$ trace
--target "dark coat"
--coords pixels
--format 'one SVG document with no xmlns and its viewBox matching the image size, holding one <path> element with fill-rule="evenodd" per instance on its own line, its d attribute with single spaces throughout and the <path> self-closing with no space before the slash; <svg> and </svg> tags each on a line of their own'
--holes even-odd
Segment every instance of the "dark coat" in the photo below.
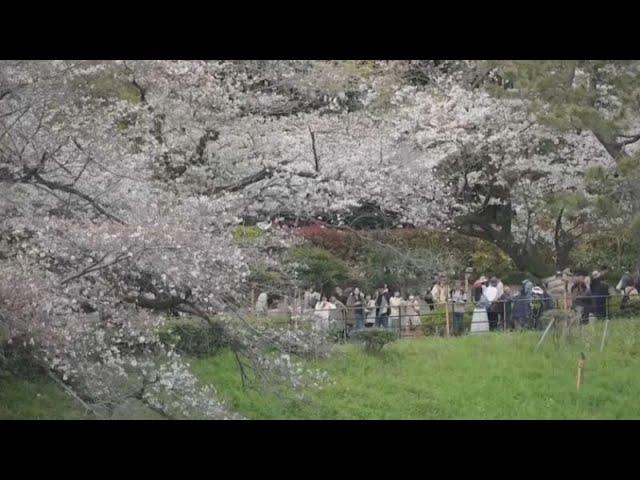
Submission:
<svg viewBox="0 0 640 480">
<path fill-rule="evenodd" d="M 523 292 L 522 292 L 513 299 L 511 311 L 511 321 L 518 324 L 522 325 L 529 326 L 532 316 L 531 301 L 531 297 Z"/>
<path fill-rule="evenodd" d="M 603 318 L 607 316 L 607 304 L 609 296 L 609 288 L 607 284 L 599 279 L 594 279 L 591 284 L 591 311 L 597 318 Z"/>
</svg>

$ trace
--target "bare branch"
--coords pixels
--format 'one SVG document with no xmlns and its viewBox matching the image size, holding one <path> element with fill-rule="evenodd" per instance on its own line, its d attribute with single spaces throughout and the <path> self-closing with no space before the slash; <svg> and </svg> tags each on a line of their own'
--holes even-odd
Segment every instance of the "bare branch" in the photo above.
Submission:
<svg viewBox="0 0 640 480">
<path fill-rule="evenodd" d="M 22 183 L 27 183 L 32 179 L 36 182 L 52 190 L 57 190 L 72 194 L 81 198 L 89 203 L 94 209 L 108 218 L 120 224 L 125 224 L 125 222 L 107 211 L 93 198 L 76 189 L 71 185 L 67 185 L 47 180 L 40 176 L 36 169 L 29 169 L 26 176 L 21 179 Z"/>
<path fill-rule="evenodd" d="M 315 137 L 315 133 L 312 131 L 310 126 L 308 126 L 309 131 L 311 138 L 313 155 L 314 157 L 315 171 L 319 173 L 319 160 L 316 148 Z"/>
<path fill-rule="evenodd" d="M 108 263 L 101 265 L 93 265 L 78 273 L 61 281 L 61 286 L 73 280 L 81 277 L 89 273 L 106 268 L 123 260 L 128 258 L 128 253 L 126 254 L 122 254 L 118 256 L 112 261 Z M 110 253 L 106 253 L 97 263 L 100 264 Z"/>
<path fill-rule="evenodd" d="M 632 144 L 640 140 L 640 134 L 637 134 L 633 135 L 618 135 L 618 137 L 627 139 L 620 142 L 621 145 L 627 145 Z"/>
</svg>

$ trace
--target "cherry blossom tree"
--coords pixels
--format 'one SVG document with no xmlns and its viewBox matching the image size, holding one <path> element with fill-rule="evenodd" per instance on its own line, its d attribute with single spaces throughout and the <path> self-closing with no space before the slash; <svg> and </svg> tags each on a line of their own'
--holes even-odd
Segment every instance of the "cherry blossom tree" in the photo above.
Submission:
<svg viewBox="0 0 640 480">
<path fill-rule="evenodd" d="M 248 275 L 259 265 L 282 268 L 277 252 L 299 241 L 284 229 L 272 228 L 256 244 L 240 245 L 232 239 L 233 228 L 248 223 L 267 225 L 278 217 L 361 229 L 371 225 L 371 217 L 384 218 L 382 225 L 451 229 L 491 241 L 511 255 L 519 266 L 542 274 L 548 266 L 540 260 L 553 245 L 561 264 L 572 241 L 568 222 L 583 222 L 582 211 L 571 217 L 558 199 L 584 187 L 584 173 L 593 168 L 611 168 L 618 160 L 598 129 L 561 129 L 540 116 L 551 102 L 522 95 L 499 95 L 484 83 L 505 85 L 493 66 L 484 75 L 475 62 L 146 61 L 13 61 L 0 63 L 0 242 L 2 246 L 0 315 L 13 340 L 36 344 L 41 359 L 85 401 L 110 411 L 125 398 L 134 398 L 166 416 L 231 417 L 213 391 L 198 385 L 183 359 L 156 335 L 168 313 L 189 315 L 220 326 L 245 378 L 250 370 L 264 380 L 284 377 L 300 388 L 321 378 L 313 372 L 301 372 L 291 357 L 274 357 L 267 352 L 274 348 L 282 354 L 324 350 L 323 339 L 294 331 L 289 338 L 245 322 L 242 308 L 249 299 Z M 632 136 L 628 132 L 615 138 L 630 147 Z"/>
</svg>

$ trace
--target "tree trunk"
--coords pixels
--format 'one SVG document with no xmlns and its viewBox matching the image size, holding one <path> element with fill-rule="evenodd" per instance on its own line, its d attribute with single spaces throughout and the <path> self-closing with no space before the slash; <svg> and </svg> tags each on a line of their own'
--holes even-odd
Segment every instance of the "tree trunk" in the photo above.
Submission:
<svg viewBox="0 0 640 480">
<path fill-rule="evenodd" d="M 519 270 L 524 272 L 528 272 L 541 279 L 553 273 L 554 267 L 551 249 L 540 244 L 529 241 L 525 244 L 515 243 L 511 230 L 511 204 L 505 205 L 492 205 L 484 208 L 480 211 L 460 217 L 456 219 L 456 230 L 462 234 L 487 241 L 501 249 L 510 256 Z"/>
</svg>

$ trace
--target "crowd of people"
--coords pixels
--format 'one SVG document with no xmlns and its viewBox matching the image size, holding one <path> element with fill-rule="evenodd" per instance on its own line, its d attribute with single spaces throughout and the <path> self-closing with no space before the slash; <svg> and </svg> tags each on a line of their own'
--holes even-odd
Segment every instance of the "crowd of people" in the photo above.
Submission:
<svg viewBox="0 0 640 480">
<path fill-rule="evenodd" d="M 343 290 L 338 286 L 330 297 L 308 290 L 304 295 L 305 306 L 313 308 L 317 328 L 327 328 L 332 321 L 340 325 L 344 324 L 352 328 L 359 329 L 371 327 L 400 328 L 414 329 L 420 325 L 421 312 L 419 299 L 412 295 L 401 296 L 398 290 L 392 296 L 387 284 L 375 291 L 374 295 L 362 293 L 358 287 Z M 312 306 L 313 302 L 319 295 L 320 299 Z"/>
<path fill-rule="evenodd" d="M 609 286 L 602 279 L 603 272 L 594 271 L 591 275 L 575 276 L 565 269 L 537 285 L 530 280 L 524 280 L 518 288 L 507 287 L 498 277 L 482 275 L 474 281 L 467 279 L 450 282 L 445 276 L 437 276 L 423 296 L 406 293 L 402 296 L 400 289 L 390 290 L 388 285 L 383 285 L 371 294 L 365 294 L 357 287 L 343 289 L 337 286 L 330 296 L 307 288 L 302 299 L 302 311 L 311 315 L 315 329 L 326 329 L 333 323 L 351 330 L 378 327 L 400 330 L 414 330 L 422 324 L 421 315 L 446 305 L 451 315 L 451 333 L 455 335 L 463 334 L 465 330 L 465 316 L 473 305 L 472 323 L 487 323 L 489 332 L 500 329 L 535 328 L 540 326 L 540 318 L 545 310 L 556 308 L 572 309 L 578 312 L 583 322 L 588 322 L 590 318 L 605 318 L 608 313 Z"/>
</svg>

